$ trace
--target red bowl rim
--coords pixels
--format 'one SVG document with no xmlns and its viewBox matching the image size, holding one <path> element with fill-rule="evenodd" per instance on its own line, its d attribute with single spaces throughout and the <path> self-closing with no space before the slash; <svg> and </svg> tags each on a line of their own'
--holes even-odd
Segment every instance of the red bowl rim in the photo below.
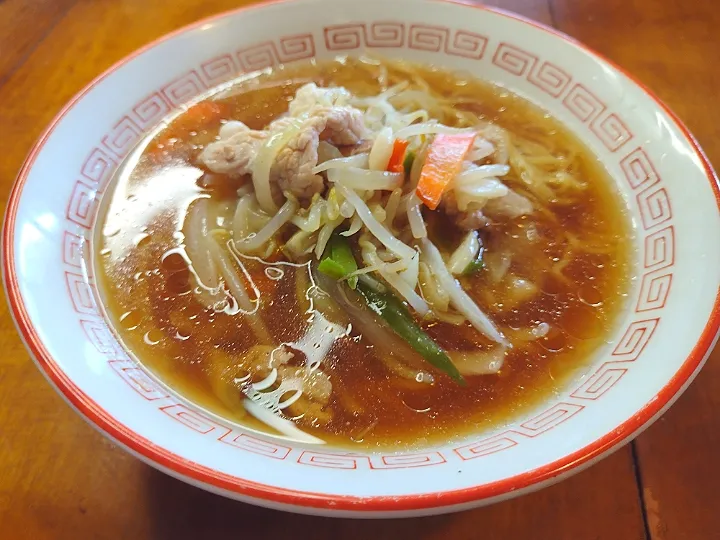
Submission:
<svg viewBox="0 0 720 540">
<path fill-rule="evenodd" d="M 583 448 L 549 464 L 502 480 L 463 489 L 398 496 L 361 497 L 310 492 L 273 487 L 219 472 L 179 456 L 140 436 L 115 419 L 71 381 L 45 348 L 31 322 L 20 292 L 14 257 L 14 235 L 17 210 L 25 182 L 37 156 L 59 122 L 77 102 L 95 86 L 123 65 L 160 43 L 209 23 L 237 13 L 294 0 L 272 0 L 216 14 L 191 24 L 158 38 L 116 63 L 90 83 L 67 103 L 54 118 L 34 145 L 23 163 L 10 193 L 2 234 L 3 278 L 9 303 L 18 331 L 41 370 L 66 400 L 89 421 L 113 439 L 149 463 L 168 471 L 178 477 L 267 503 L 329 510 L 363 512 L 395 512 L 447 507 L 497 497 L 529 488 L 581 469 L 636 435 L 679 396 L 702 366 L 720 332 L 720 287 L 717 291 L 712 312 L 697 343 L 678 371 L 653 399 L 620 426 Z M 700 146 L 684 124 L 654 93 L 620 67 L 567 35 L 543 24 L 503 10 L 456 0 L 433 0 L 439 2 L 484 10 L 531 26 L 560 38 L 580 48 L 623 74 L 646 93 L 673 121 L 689 142 L 703 165 L 720 211 L 720 185 L 716 174 Z"/>
</svg>

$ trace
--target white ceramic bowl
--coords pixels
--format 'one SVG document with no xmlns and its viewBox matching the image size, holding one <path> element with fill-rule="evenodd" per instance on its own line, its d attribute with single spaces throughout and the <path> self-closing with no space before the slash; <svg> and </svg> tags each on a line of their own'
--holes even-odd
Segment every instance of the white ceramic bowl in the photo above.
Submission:
<svg viewBox="0 0 720 540">
<path fill-rule="evenodd" d="M 3 254 L 5 286 L 19 330 L 42 371 L 63 395 L 90 422 L 141 459 L 178 478 L 220 494 L 269 507 L 310 513 L 372 517 L 418 515 L 454 511 L 497 501 L 544 486 L 588 466 L 647 427 L 677 398 L 701 367 L 716 338 L 719 324 L 718 299 L 720 276 L 720 193 L 714 172 L 690 134 L 662 103 L 615 67 L 571 39 L 538 24 L 492 9 L 428 0 L 299 0 L 242 9 L 194 24 L 145 47 L 97 78 L 61 111 L 31 151 L 13 188 L 5 220 Z M 556 398 L 514 423 L 458 443 L 407 454 L 353 454 L 326 448 L 296 446 L 250 433 L 226 421 L 207 416 L 159 383 L 118 343 L 99 309 L 88 253 L 99 200 L 114 169 L 144 132 L 185 102 L 239 73 L 297 60 L 361 53 L 365 49 L 469 72 L 504 85 L 542 106 L 576 132 L 600 158 L 615 180 L 632 217 L 638 246 L 630 295 L 617 332 L 583 375 Z"/>
</svg>

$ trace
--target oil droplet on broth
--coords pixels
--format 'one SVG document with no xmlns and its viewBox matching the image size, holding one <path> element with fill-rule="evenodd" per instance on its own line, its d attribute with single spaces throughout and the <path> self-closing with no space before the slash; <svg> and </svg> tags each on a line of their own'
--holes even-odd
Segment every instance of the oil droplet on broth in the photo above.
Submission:
<svg viewBox="0 0 720 540">
<path fill-rule="evenodd" d="M 160 266 L 162 270 L 172 273 L 188 269 L 188 264 L 182 254 L 174 250 L 172 250 L 165 253 L 162 257 Z"/>
<path fill-rule="evenodd" d="M 168 291 L 176 295 L 180 295 L 188 293 L 191 291 L 190 276 L 189 271 L 176 271 L 168 277 L 166 282 Z"/>
<path fill-rule="evenodd" d="M 564 313 L 560 323 L 563 329 L 571 336 L 580 339 L 592 339 L 597 337 L 603 333 L 603 326 L 596 309 L 586 305 L 580 304 L 568 306 Z"/>
<path fill-rule="evenodd" d="M 110 255 L 112 251 L 111 250 L 110 248 L 103 248 L 99 252 L 102 257 L 106 257 Z"/>
<path fill-rule="evenodd" d="M 285 275 L 284 270 L 276 267 L 267 267 L 264 271 L 265 275 L 270 279 L 274 281 L 280 280 Z"/>
<path fill-rule="evenodd" d="M 157 329 L 152 329 L 144 334 L 143 339 L 146 344 L 151 345 L 156 345 L 162 341 L 163 337 L 163 332 Z"/>
<path fill-rule="evenodd" d="M 541 290 L 546 294 L 553 296 L 558 295 L 566 289 L 566 285 L 560 277 L 552 273 L 548 273 L 545 277 L 541 284 Z"/>
<path fill-rule="evenodd" d="M 119 227 L 111 226 L 106 226 L 103 231 L 103 235 L 108 238 L 116 235 L 120 232 L 120 228 Z"/>
<path fill-rule="evenodd" d="M 567 337 L 563 331 L 553 326 L 549 331 L 546 336 L 537 341 L 542 347 L 551 352 L 558 352 L 565 348 L 567 341 Z"/>
<path fill-rule="evenodd" d="M 134 311 L 127 311 L 120 316 L 119 320 L 123 328 L 130 330 L 135 330 L 139 325 L 141 321 L 141 316 L 138 312 Z"/>
<path fill-rule="evenodd" d="M 149 241 L 150 237 L 151 236 L 147 233 L 143 232 L 143 233 L 138 234 L 134 237 L 132 241 L 135 246 L 137 247 L 141 247 L 141 245 L 145 244 Z"/>
<path fill-rule="evenodd" d="M 603 303 L 603 297 L 598 289 L 588 284 L 583 284 L 578 292 L 578 298 L 583 302 L 591 306 L 601 306 Z"/>
<path fill-rule="evenodd" d="M 417 413 L 427 413 L 432 410 L 431 403 L 426 395 L 422 393 L 408 392 L 402 399 L 402 403 L 409 409 Z"/>
</svg>

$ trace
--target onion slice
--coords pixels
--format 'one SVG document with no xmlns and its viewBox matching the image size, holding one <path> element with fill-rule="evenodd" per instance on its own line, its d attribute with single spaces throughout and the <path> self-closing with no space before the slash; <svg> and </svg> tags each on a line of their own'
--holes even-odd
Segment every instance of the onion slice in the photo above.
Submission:
<svg viewBox="0 0 720 540">
<path fill-rule="evenodd" d="M 421 240 L 422 252 L 430 269 L 438 281 L 441 287 L 447 291 L 452 305 L 469 320 L 474 327 L 494 342 L 510 347 L 509 342 L 499 331 L 490 319 L 466 293 L 448 270 L 440 253 L 434 244 L 427 239 Z"/>
<path fill-rule="evenodd" d="M 249 399 L 244 399 L 243 404 L 248 412 L 257 419 L 281 433 L 286 437 L 295 441 L 311 444 L 324 444 L 326 442 L 301 430 L 292 422 L 275 414 L 266 408 L 262 404 Z"/>
<path fill-rule="evenodd" d="M 417 195 L 413 192 L 407 201 L 407 215 L 409 224 L 414 238 L 419 239 L 427 237 L 427 229 L 421 211 L 421 202 Z"/>
<path fill-rule="evenodd" d="M 398 131 L 395 135 L 396 138 L 401 139 L 406 139 L 413 136 L 442 133 L 445 134 L 452 134 L 471 133 L 477 130 L 470 128 L 454 128 L 441 124 L 436 121 L 429 121 L 423 123 L 411 125 Z"/>
<path fill-rule="evenodd" d="M 404 178 L 404 174 L 382 171 L 374 171 L 356 168 L 336 168 L 327 170 L 328 181 L 342 184 L 352 189 L 361 190 L 377 190 L 392 191 L 402 186 Z"/>
<path fill-rule="evenodd" d="M 331 159 L 320 164 L 313 168 L 312 173 L 317 174 L 332 169 L 344 169 L 353 167 L 358 168 L 366 168 L 368 165 L 368 154 L 358 154 L 354 156 Z"/>
<path fill-rule="evenodd" d="M 502 367 L 505 359 L 506 348 L 502 346 L 496 346 L 489 350 L 467 351 L 449 351 L 448 355 L 463 376 L 487 375 L 497 374 Z"/>
<path fill-rule="evenodd" d="M 270 172 L 273 164 L 279 153 L 288 143 L 292 138 L 300 132 L 302 122 L 298 119 L 290 119 L 287 127 L 280 132 L 272 134 L 264 143 L 260 149 L 253 163 L 252 170 L 252 180 L 256 197 L 261 208 L 269 214 L 273 214 L 279 209 L 272 195 L 270 180 Z"/>
<path fill-rule="evenodd" d="M 336 184 L 338 191 L 345 199 L 345 201 L 352 205 L 360 218 L 371 233 L 388 249 L 401 258 L 412 258 L 415 254 L 415 250 L 398 239 L 384 227 L 384 225 L 377 220 L 363 200 L 352 190 L 340 183 Z"/>
<path fill-rule="evenodd" d="M 260 248 L 274 236 L 284 224 L 288 222 L 294 215 L 298 207 L 298 203 L 292 199 L 288 199 L 282 207 L 262 229 L 256 233 L 254 233 L 243 239 L 235 239 L 235 245 L 238 251 L 245 253 L 254 251 Z"/>
<path fill-rule="evenodd" d="M 458 247 L 451 256 L 447 267 L 451 274 L 456 275 L 461 275 L 471 262 L 477 258 L 481 246 L 477 231 L 468 231 Z"/>
</svg>

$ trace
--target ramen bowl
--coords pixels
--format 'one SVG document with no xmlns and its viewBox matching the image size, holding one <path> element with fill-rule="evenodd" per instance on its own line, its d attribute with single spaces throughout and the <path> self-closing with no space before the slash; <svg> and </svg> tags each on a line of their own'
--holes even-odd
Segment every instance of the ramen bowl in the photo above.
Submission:
<svg viewBox="0 0 720 540">
<path fill-rule="evenodd" d="M 141 460 L 183 481 L 237 500 L 288 511 L 351 517 L 406 517 L 457 511 L 496 502 L 546 486 L 585 468 L 636 436 L 666 410 L 696 376 L 718 336 L 720 263 L 720 192 L 715 174 L 691 134 L 663 104 L 621 70 L 569 38 L 541 25 L 489 8 L 429 0 L 364 1 L 296 0 L 241 9 L 199 22 L 156 41 L 117 64 L 86 87 L 56 117 L 29 154 L 11 194 L 3 234 L 3 272 L 8 299 L 20 333 L 37 364 L 66 401 L 98 429 Z M 563 391 L 512 421 L 463 438 L 417 450 L 370 452 L 296 443 L 257 433 L 203 410 L 159 381 L 118 341 L 101 305 L 92 269 L 93 229 L 110 179 L 134 146 L 162 120 L 208 90 L 243 73 L 298 61 L 361 54 L 366 51 L 461 71 L 503 86 L 548 111 L 586 144 L 611 176 L 631 219 L 635 243 L 628 295 L 614 333 Z"/>
</svg>

